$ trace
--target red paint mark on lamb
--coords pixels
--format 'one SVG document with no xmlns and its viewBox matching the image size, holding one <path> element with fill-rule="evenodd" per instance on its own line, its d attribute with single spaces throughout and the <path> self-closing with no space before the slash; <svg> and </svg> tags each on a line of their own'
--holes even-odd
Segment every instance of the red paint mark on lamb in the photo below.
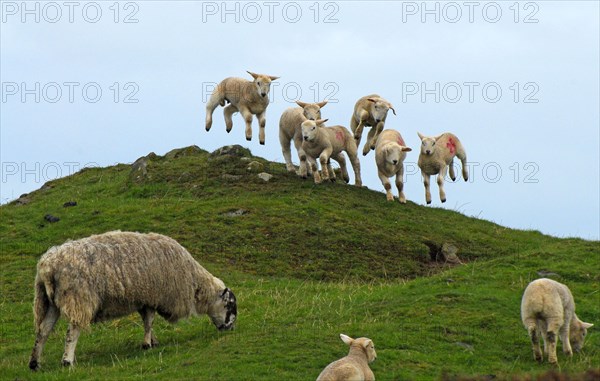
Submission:
<svg viewBox="0 0 600 381">
<path fill-rule="evenodd" d="M 449 150 L 451 154 L 454 154 L 456 151 L 456 144 L 454 140 L 450 137 L 447 142 L 446 146 Z"/>
<path fill-rule="evenodd" d="M 401 136 L 397 138 L 397 143 L 402 146 L 406 146 L 406 145 L 402 137 Z"/>
<path fill-rule="evenodd" d="M 343 131 L 339 131 L 338 129 L 335 134 L 337 140 L 338 140 L 343 143 L 345 141 L 345 137 Z"/>
</svg>

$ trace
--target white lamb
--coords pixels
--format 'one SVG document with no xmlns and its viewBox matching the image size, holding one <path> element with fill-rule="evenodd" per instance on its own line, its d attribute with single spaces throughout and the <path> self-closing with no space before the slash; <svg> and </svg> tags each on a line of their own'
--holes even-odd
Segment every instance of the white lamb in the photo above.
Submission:
<svg viewBox="0 0 600 381">
<path fill-rule="evenodd" d="M 317 381 L 374 381 L 375 377 L 368 364 L 373 362 L 377 357 L 373 341 L 364 337 L 355 339 L 340 333 L 340 337 L 350 348 L 348 355 L 336 361 L 329 364 L 318 376 Z"/>
<path fill-rule="evenodd" d="M 454 182 L 456 177 L 453 165 L 453 160 L 455 156 L 461 160 L 462 166 L 462 174 L 465 181 L 469 180 L 468 179 L 467 158 L 466 153 L 461 143 L 457 137 L 450 133 L 444 133 L 435 137 L 427 137 L 418 132 L 418 135 L 422 142 L 418 163 L 420 169 L 423 177 L 426 194 L 426 200 L 427 204 L 431 204 L 430 183 L 430 175 L 438 175 L 437 180 L 439 188 L 440 199 L 442 203 L 446 201 L 446 197 L 443 186 L 444 184 L 444 178 L 449 168 L 450 177 Z"/>
<path fill-rule="evenodd" d="M 351 133 L 344 127 L 339 125 L 330 127 L 326 127 L 323 125 L 328 119 L 314 121 L 309 119 L 301 124 L 303 139 L 302 148 L 306 154 L 301 159 L 305 166 L 307 159 L 310 163 L 315 183 L 321 183 L 322 180 L 328 180 L 335 181 L 335 173 L 332 168 L 330 162 L 331 157 L 339 163 L 343 178 L 346 183 L 350 182 L 343 151 L 346 151 L 352 164 L 355 176 L 355 185 L 361 187 L 362 183 L 360 172 L 360 162 L 357 156 L 357 148 Z M 315 158 L 319 158 L 323 174 L 321 178 L 319 174 Z"/>
<path fill-rule="evenodd" d="M 406 199 L 403 190 L 403 178 L 404 168 L 403 163 L 406 157 L 406 153 L 413 150 L 407 147 L 400 133 L 394 130 L 388 130 L 383 131 L 379 136 L 376 143 L 375 154 L 375 158 L 378 170 L 378 175 L 386 191 L 386 196 L 388 201 L 393 201 L 394 197 L 391 190 L 391 186 L 389 180 L 390 177 L 396 176 L 395 183 L 398 190 L 399 203 L 406 203 Z"/>
<path fill-rule="evenodd" d="M 271 82 L 279 78 L 279 77 L 253 73 L 248 71 L 255 81 L 249 81 L 243 78 L 229 77 L 220 82 L 212 94 L 206 106 L 206 131 L 209 131 L 212 125 L 212 115 L 217 105 L 224 106 L 224 115 L 226 126 L 226 130 L 229 134 L 233 126 L 232 115 L 236 112 L 241 112 L 246 124 L 245 134 L 248 141 L 252 140 L 252 116 L 256 115 L 259 122 L 259 141 L 261 145 L 265 145 L 265 138 L 266 110 L 269 104 L 269 94 Z M 230 104 L 225 106 L 226 101 Z"/>
<path fill-rule="evenodd" d="M 553 364 L 557 363 L 556 344 L 557 333 L 562 342 L 563 352 L 570 357 L 573 351 L 577 352 L 581 350 L 588 329 L 594 325 L 579 320 L 575 313 L 575 306 L 573 297 L 567 286 L 551 279 L 543 278 L 532 281 L 527 287 L 524 292 L 521 305 L 521 316 L 523 323 L 529 334 L 532 344 L 534 359 L 540 362 L 544 360 L 539 343 L 540 334 L 544 340 L 544 351 L 548 356 L 548 361 Z"/>
<path fill-rule="evenodd" d="M 369 126 L 371 129 L 368 135 L 367 140 L 363 149 L 363 155 L 367 155 L 371 149 L 375 149 L 375 144 L 379 135 L 383 130 L 388 111 L 391 109 L 395 116 L 396 113 L 391 103 L 376 94 L 372 94 L 361 98 L 356 102 L 350 124 L 350 127 L 356 141 L 357 148 L 359 146 L 364 126 Z"/>
<path fill-rule="evenodd" d="M 291 156 L 290 143 L 293 139 L 294 145 L 298 153 L 300 159 L 304 154 L 302 147 L 302 134 L 301 123 L 307 120 L 316 120 L 321 119 L 321 114 L 320 109 L 326 105 L 328 101 L 324 101 L 317 103 L 306 103 L 299 101 L 295 102 L 301 107 L 290 108 L 286 109 L 281 116 L 279 123 L 279 138 L 286 164 L 286 167 L 289 172 L 295 172 L 295 168 L 292 163 Z M 300 161 L 300 166 L 298 174 L 306 179 L 307 173 L 307 169 L 306 162 Z"/>
</svg>

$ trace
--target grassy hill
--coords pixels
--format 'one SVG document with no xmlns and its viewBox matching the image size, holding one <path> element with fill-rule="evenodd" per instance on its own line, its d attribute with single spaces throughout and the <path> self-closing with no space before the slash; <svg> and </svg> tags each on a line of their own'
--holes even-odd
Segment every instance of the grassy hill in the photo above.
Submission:
<svg viewBox="0 0 600 381">
<path fill-rule="evenodd" d="M 527 334 L 520 321 L 519 308 L 523 288 L 543 273 L 569 285 L 576 299 L 578 315 L 585 321 L 600 324 L 600 244 L 596 241 L 553 238 L 534 231 L 518 231 L 439 208 L 387 202 L 382 193 L 346 185 L 329 183 L 317 186 L 285 172 L 285 166 L 252 156 L 248 150 L 236 147 L 212 155 L 193 146 L 161 156 L 151 154 L 135 164 L 89 169 L 48 184 L 41 189 L 0 208 L 0 266 L 1 270 L 0 339 L 0 373 L 5 380 L 140 380 L 144 379 L 249 380 L 314 380 L 326 364 L 348 353 L 338 333 L 373 338 L 379 358 L 371 366 L 378 380 L 415 380 L 452 379 L 457 375 L 507 379 L 515 375 L 537 375 L 551 368 L 533 361 Z M 82 334 L 77 349 L 77 365 L 70 370 L 60 367 L 66 324 L 61 319 L 44 350 L 41 372 L 31 373 L 26 366 L 34 339 L 32 310 L 33 282 L 37 260 L 51 245 L 114 229 L 164 233 L 178 240 L 211 272 L 225 281 L 238 296 L 239 317 L 235 332 L 218 333 L 205 316 L 170 325 L 158 318 L 154 326 L 161 346 L 145 352 L 139 349 L 144 332 L 137 314 L 93 327 Z M 576 373 L 600 367 L 600 333 L 593 327 L 583 351 L 569 360 L 559 353 L 560 372 Z M 438 249 L 445 243 L 456 245 L 462 265 L 440 263 Z M 263 171 L 274 175 L 268 183 L 256 176 Z M 61 218 L 52 224 L 43 218 L 48 214 Z M 77 201 L 77 206 L 63 207 L 67 201 Z"/>
</svg>

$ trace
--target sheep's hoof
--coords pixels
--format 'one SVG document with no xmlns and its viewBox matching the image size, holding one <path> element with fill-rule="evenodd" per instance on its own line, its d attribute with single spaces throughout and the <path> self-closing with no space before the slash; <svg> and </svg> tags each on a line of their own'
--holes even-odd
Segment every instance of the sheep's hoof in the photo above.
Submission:
<svg viewBox="0 0 600 381">
<path fill-rule="evenodd" d="M 65 359 L 63 359 L 62 362 L 62 366 L 67 367 L 73 366 L 71 365 L 73 364 L 69 361 Z"/>
<path fill-rule="evenodd" d="M 334 183 L 338 180 L 336 178 L 332 178 L 329 180 L 333 183 Z"/>
<path fill-rule="evenodd" d="M 261 145 L 265 145 L 265 142 L 264 141 L 260 141 L 259 144 Z"/>
<path fill-rule="evenodd" d="M 29 363 L 29 367 L 32 371 L 36 371 L 39 370 L 40 366 L 36 359 L 31 359 Z"/>
<path fill-rule="evenodd" d="M 250 137 L 246 137 L 247 142 L 248 141 L 251 141 L 252 138 Z"/>
<path fill-rule="evenodd" d="M 447 202 L 446 201 L 445 197 L 444 199 L 441 199 L 442 204 L 443 203 Z"/>
<path fill-rule="evenodd" d="M 427 205 L 431 204 L 431 201 L 429 200 L 425 203 L 427 203 Z"/>
<path fill-rule="evenodd" d="M 451 179 L 453 182 L 456 181 L 456 177 L 452 177 Z"/>
<path fill-rule="evenodd" d="M 145 350 L 151 349 L 153 345 L 151 345 L 153 344 L 143 343 L 141 347 L 144 351 Z"/>
<path fill-rule="evenodd" d="M 210 131 L 210 127 L 207 127 L 205 128 L 207 132 Z"/>
</svg>

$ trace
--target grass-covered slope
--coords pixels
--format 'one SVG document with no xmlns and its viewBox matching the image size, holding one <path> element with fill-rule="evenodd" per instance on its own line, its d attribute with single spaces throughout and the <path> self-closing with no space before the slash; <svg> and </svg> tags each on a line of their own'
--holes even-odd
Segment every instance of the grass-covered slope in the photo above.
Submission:
<svg viewBox="0 0 600 381">
<path fill-rule="evenodd" d="M 371 366 L 378 380 L 437 380 L 442 374 L 487 375 L 537 374 L 549 368 L 533 362 L 528 338 L 519 318 L 520 296 L 527 283 L 545 272 L 572 287 L 581 319 L 600 324 L 600 250 L 598 242 L 552 238 L 533 231 L 518 231 L 442 209 L 387 202 L 382 193 L 340 184 L 315 185 L 285 172 L 285 166 L 254 157 L 246 150 L 233 147 L 228 154 L 213 154 L 191 147 L 160 157 L 151 154 L 132 169 L 129 165 L 90 169 L 54 182 L 14 203 L 1 207 L 0 235 L 1 239 L 0 370 L 3 379 L 101 379 L 296 380 L 315 379 L 324 366 L 347 352 L 338 335 L 369 336 L 375 341 L 379 359 Z M 206 318 L 192 319 L 171 326 L 157 318 L 156 327 L 161 347 L 146 352 L 138 348 L 144 332 L 137 315 L 99 325 L 82 334 L 77 350 L 77 364 L 72 370 L 60 368 L 65 326 L 62 320 L 49 340 L 42 359 L 42 372 L 31 373 L 26 366 L 34 338 L 31 307 L 36 262 L 47 248 L 62 242 L 114 229 L 164 233 L 181 242 L 203 265 L 233 288 L 239 300 L 239 319 L 235 332 L 218 333 Z M 577 372 L 600 367 L 600 336 L 593 327 L 583 352 L 568 360 L 559 354 L 560 370 Z M 457 246 L 463 265 L 451 267 L 431 260 L 431 248 L 447 242 Z M 267 183 L 257 177 L 262 170 L 275 176 Z M 49 213 L 61 219 L 53 224 L 43 219 Z M 251 161 L 257 161 L 262 169 L 247 170 Z M 63 208 L 66 201 L 76 201 L 78 206 Z"/>
</svg>

